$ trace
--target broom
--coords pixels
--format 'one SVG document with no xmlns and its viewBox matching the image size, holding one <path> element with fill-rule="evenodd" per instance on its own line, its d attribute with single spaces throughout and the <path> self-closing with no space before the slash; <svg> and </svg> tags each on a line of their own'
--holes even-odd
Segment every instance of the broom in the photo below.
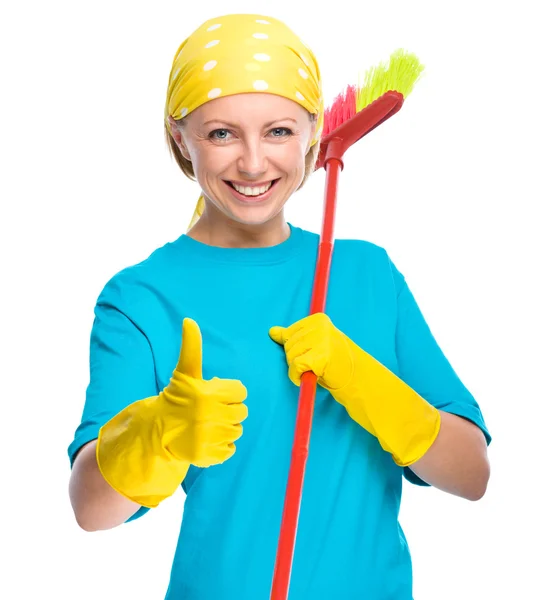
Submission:
<svg viewBox="0 0 543 600">
<path fill-rule="evenodd" d="M 424 69 L 416 56 L 399 49 L 392 54 L 388 64 L 382 63 L 366 72 L 363 86 L 349 85 L 343 93 L 337 96 L 330 108 L 325 110 L 323 130 L 320 148 L 315 170 L 322 166 L 326 169 L 325 204 L 310 309 L 310 314 L 325 312 L 326 297 L 333 249 L 334 230 L 338 177 L 344 166 L 343 156 L 350 146 L 399 111 L 405 98 L 410 92 Z M 309 444 L 317 382 L 317 376 L 311 371 L 306 371 L 301 378 L 299 401 L 289 475 L 286 492 L 270 600 L 287 600 L 306 463 L 309 450 Z"/>
</svg>

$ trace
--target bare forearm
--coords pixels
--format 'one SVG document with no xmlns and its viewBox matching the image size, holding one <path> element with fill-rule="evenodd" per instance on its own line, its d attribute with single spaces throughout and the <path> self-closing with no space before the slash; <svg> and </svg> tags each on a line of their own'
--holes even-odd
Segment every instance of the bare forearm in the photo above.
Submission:
<svg viewBox="0 0 543 600">
<path fill-rule="evenodd" d="M 441 418 L 441 426 L 439 434 L 433 444 L 423 457 L 409 467 L 426 482 L 441 490 L 471 500 L 479 500 L 485 493 L 490 474 L 490 469 L 487 453 L 487 445 L 483 433 L 473 422 L 440 410 Z"/>
<path fill-rule="evenodd" d="M 69 495 L 76 519 L 80 527 L 87 531 L 93 531 L 111 529 L 123 523 L 139 509 L 140 505 L 129 500 L 114 490 L 103 477 L 96 462 L 96 439 L 83 447 L 79 452 L 73 466 L 69 486 Z"/>
</svg>

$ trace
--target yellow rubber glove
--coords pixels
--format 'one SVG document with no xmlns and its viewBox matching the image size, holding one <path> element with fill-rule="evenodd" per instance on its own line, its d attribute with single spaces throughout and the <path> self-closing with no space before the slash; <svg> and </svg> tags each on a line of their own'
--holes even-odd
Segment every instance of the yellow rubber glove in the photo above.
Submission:
<svg viewBox="0 0 543 600">
<path fill-rule="evenodd" d="M 441 420 L 439 411 L 387 368 L 357 345 L 347 336 L 334 326 L 329 317 L 323 313 L 316 313 L 298 321 L 289 327 L 272 327 L 268 333 L 275 342 L 284 345 L 291 381 L 299 386 L 303 372 L 313 371 L 318 378 L 317 382 L 331 393 L 335 400 L 344 406 L 351 418 L 377 438 L 384 450 L 392 454 L 394 461 L 400 466 L 408 466 L 422 457 L 433 443 L 439 432 Z"/>
<path fill-rule="evenodd" d="M 159 395 L 136 401 L 121 411 L 100 429 L 96 452 L 99 469 L 108 483 L 123 496 L 146 507 L 155 507 L 164 499 L 172 495 L 184 479 L 191 464 L 202 467 L 223 463 L 236 452 L 234 442 L 242 436 L 242 423 L 248 416 L 248 406 L 243 403 L 247 396 L 247 391 L 241 381 L 217 378 L 202 380 L 202 341 L 200 329 L 194 320 L 186 318 L 183 323 L 182 344 L 179 360 L 169 383 Z"/>
</svg>

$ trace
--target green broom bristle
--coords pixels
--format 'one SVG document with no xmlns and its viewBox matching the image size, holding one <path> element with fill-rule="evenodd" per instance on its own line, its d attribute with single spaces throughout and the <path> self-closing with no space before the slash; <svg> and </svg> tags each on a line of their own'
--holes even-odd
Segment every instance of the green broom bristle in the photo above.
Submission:
<svg viewBox="0 0 543 600">
<path fill-rule="evenodd" d="M 385 93 L 389 91 L 395 91 L 400 93 L 406 98 L 410 93 L 423 72 L 424 67 L 416 56 L 402 49 L 398 49 L 392 53 L 388 63 L 380 63 L 377 67 L 373 67 L 365 73 L 364 85 L 360 86 L 360 77 L 356 98 L 356 112 L 359 112 Z"/>
</svg>

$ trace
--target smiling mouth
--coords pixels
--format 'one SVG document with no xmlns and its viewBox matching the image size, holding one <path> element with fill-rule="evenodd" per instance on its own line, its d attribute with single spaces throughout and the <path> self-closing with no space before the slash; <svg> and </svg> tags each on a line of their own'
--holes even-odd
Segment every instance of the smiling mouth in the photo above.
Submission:
<svg viewBox="0 0 543 600">
<path fill-rule="evenodd" d="M 270 180 L 272 181 L 259 186 L 245 186 L 237 184 L 227 180 L 224 181 L 228 185 L 239 194 L 248 198 L 261 196 L 267 193 L 279 180 L 279 179 Z"/>
</svg>

